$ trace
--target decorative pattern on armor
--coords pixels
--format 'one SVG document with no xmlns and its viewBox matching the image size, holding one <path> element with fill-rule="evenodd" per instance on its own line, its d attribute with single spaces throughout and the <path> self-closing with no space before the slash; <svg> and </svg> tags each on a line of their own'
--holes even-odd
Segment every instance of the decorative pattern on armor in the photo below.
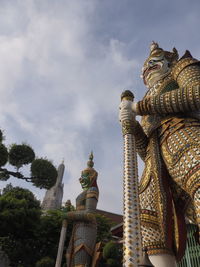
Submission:
<svg viewBox="0 0 200 267">
<path fill-rule="evenodd" d="M 200 142 L 199 144 L 200 136 L 200 130 L 199 132 L 200 123 L 192 119 L 185 120 L 183 125 L 183 118 L 181 123 L 175 125 L 180 128 L 173 131 L 174 127 L 168 129 L 167 133 L 169 138 L 166 137 L 164 142 L 162 142 L 161 149 L 163 158 L 168 169 L 169 173 L 175 182 L 183 188 L 186 192 L 192 196 L 197 189 L 200 185 L 200 181 L 198 182 L 200 175 L 199 169 L 200 167 Z M 172 133 L 169 135 L 170 131 Z"/>
<path fill-rule="evenodd" d="M 163 79 L 165 80 L 160 81 L 155 85 L 153 91 L 152 89 L 150 94 L 149 90 L 148 90 L 145 96 L 145 100 L 139 101 L 137 105 L 139 111 L 138 111 L 140 115 L 150 114 L 152 115 L 147 115 L 142 117 L 142 119 L 141 124 L 143 129 L 147 136 L 150 136 L 154 130 L 156 130 L 161 124 L 161 120 L 163 119 L 163 115 L 159 112 L 154 112 L 151 105 L 150 106 L 150 101 L 153 100 L 155 101 L 155 97 L 160 94 L 164 92 L 167 92 L 176 89 L 178 85 L 174 82 L 170 74 L 168 76 Z M 151 114 L 150 112 L 151 109 Z M 166 114 L 165 117 L 166 119 Z"/>
<path fill-rule="evenodd" d="M 143 174 L 141 178 L 139 188 L 139 192 L 140 194 L 146 189 L 150 182 L 151 178 L 151 170 L 152 172 L 151 163 L 151 159 L 149 154 L 147 151 L 147 155 L 145 161 L 145 171 L 144 169 Z"/>
<path fill-rule="evenodd" d="M 182 71 L 183 70 L 188 66 L 192 65 L 193 64 L 197 65 L 199 62 L 199 61 L 191 57 L 191 54 L 190 57 L 187 57 L 180 60 L 176 63 L 172 69 L 172 72 L 171 70 L 174 80 L 178 80 L 177 79 L 179 75 Z"/>
<path fill-rule="evenodd" d="M 177 89 L 173 91 L 160 95 L 151 98 L 151 101 L 148 107 L 148 113 L 151 109 L 153 115 L 154 114 L 166 114 L 173 113 L 186 112 L 191 111 L 200 110 L 200 85 L 196 85 L 188 88 L 186 87 Z M 200 79 L 199 82 L 200 84 Z"/>
<path fill-rule="evenodd" d="M 96 227 L 96 221 L 94 213 L 95 213 L 99 193 L 96 181 L 98 173 L 93 169 L 93 154 L 91 154 L 88 163 L 88 167 L 82 173 L 80 180 L 81 185 L 84 190 L 76 199 L 76 211 L 68 212 L 65 216 L 66 220 L 71 220 L 74 222 L 72 234 L 71 238 L 67 252 L 67 267 L 91 266 L 92 259 L 95 247 L 97 230 Z"/>
</svg>

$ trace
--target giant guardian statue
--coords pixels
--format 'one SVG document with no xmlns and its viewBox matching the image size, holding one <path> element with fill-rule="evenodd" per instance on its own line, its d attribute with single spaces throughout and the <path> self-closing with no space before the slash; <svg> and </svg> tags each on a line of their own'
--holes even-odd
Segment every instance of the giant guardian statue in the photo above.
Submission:
<svg viewBox="0 0 200 267">
<path fill-rule="evenodd" d="M 143 247 L 147 248 L 149 257 L 154 266 L 165 267 L 172 266 L 176 266 L 176 259 L 180 258 L 184 252 L 184 246 L 186 238 L 185 217 L 197 225 L 199 232 L 200 226 L 200 61 L 192 57 L 189 51 L 186 51 L 184 55 L 180 58 L 176 49 L 171 52 L 166 51 L 159 47 L 158 43 L 152 42 L 150 50 L 150 54 L 144 64 L 142 71 L 142 78 L 147 88 L 147 92 L 142 100 L 138 102 L 123 101 L 120 105 L 120 120 L 123 125 L 123 121 L 131 121 L 130 128 L 131 126 L 135 139 L 137 152 L 143 160 L 145 165 L 139 188 L 141 230 Z M 135 119 L 136 115 L 141 116 L 141 124 Z"/>
</svg>

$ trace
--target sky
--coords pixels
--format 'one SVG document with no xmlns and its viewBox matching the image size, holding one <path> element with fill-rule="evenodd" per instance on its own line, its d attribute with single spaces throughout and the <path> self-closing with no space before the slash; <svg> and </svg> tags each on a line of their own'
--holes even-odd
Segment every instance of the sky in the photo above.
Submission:
<svg viewBox="0 0 200 267">
<path fill-rule="evenodd" d="M 129 89 L 134 93 L 136 101 L 142 99 L 146 89 L 140 77 L 143 63 L 148 56 L 150 43 L 154 40 L 164 49 L 170 51 L 175 45 L 181 57 L 187 48 L 195 58 L 200 58 L 199 32 L 200 18 L 200 0 L 194 0 L 87 0 L 0 0 L 0 91 L 1 95 L 0 116 L 0 127 L 4 132 L 6 145 L 25 142 L 33 147 L 38 157 L 46 157 L 52 160 L 57 168 L 64 158 L 65 166 L 63 203 L 69 198 L 74 205 L 76 196 L 82 191 L 78 180 L 82 171 L 86 166 L 89 155 L 92 149 L 94 156 L 95 168 L 98 173 L 98 182 L 100 193 L 98 208 L 112 212 L 122 214 L 123 191 L 122 187 L 123 173 L 123 140 L 121 132 L 121 127 L 118 121 L 118 108 L 122 91 Z M 45 191 L 37 188 L 28 183 L 11 177 L 7 182 L 0 182 L 0 187 L 4 188 L 8 183 L 30 189 L 38 199 L 43 200 Z M 139 159 L 139 177 L 144 166 Z"/>
</svg>

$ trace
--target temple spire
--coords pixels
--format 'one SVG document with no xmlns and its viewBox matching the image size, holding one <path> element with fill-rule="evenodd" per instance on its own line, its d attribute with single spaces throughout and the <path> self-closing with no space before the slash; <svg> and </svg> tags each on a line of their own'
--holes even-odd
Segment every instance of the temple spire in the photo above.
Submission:
<svg viewBox="0 0 200 267">
<path fill-rule="evenodd" d="M 46 191 L 45 196 L 42 203 L 42 209 L 46 210 L 51 209 L 55 209 L 60 208 L 62 204 L 63 192 L 64 187 L 63 180 L 64 172 L 65 168 L 64 161 L 59 165 L 57 172 L 58 173 L 57 178 L 55 185 L 48 190 Z"/>
</svg>

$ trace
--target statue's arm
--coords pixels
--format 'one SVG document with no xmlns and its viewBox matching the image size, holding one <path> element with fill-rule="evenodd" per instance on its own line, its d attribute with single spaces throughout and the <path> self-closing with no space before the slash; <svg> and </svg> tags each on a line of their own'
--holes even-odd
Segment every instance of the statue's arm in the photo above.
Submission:
<svg viewBox="0 0 200 267">
<path fill-rule="evenodd" d="M 163 114 L 178 113 L 183 112 L 196 111 L 200 110 L 200 81 L 199 84 L 194 85 L 189 87 L 179 88 L 169 92 L 159 95 L 148 98 L 138 102 L 136 107 L 138 115 Z"/>
<path fill-rule="evenodd" d="M 70 220 L 74 222 L 77 221 L 91 222 L 95 222 L 95 218 L 94 213 L 96 210 L 97 203 L 98 201 L 98 191 L 96 190 L 91 190 L 89 189 L 87 193 L 86 198 L 85 209 L 83 210 L 77 210 L 70 212 L 69 212 L 64 215 L 64 219 Z"/>
<path fill-rule="evenodd" d="M 84 222 L 95 222 L 95 218 L 94 214 L 89 212 L 85 210 L 80 210 L 82 211 L 77 211 L 69 212 L 63 216 L 64 219 L 75 222 L 77 221 Z"/>
</svg>

